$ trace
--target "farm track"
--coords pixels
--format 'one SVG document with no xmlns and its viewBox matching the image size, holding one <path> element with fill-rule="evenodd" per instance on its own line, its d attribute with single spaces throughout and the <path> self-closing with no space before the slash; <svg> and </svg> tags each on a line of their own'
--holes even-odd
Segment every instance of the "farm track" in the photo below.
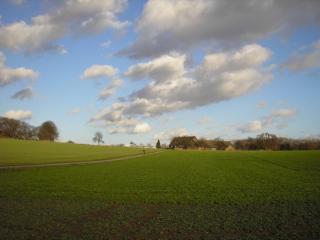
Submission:
<svg viewBox="0 0 320 240">
<path fill-rule="evenodd" d="M 18 169 L 33 168 L 52 167 L 67 166 L 78 165 L 82 165 L 97 164 L 110 162 L 126 160 L 138 158 L 140 157 L 152 155 L 160 153 L 162 151 L 159 151 L 150 153 L 143 154 L 131 155 L 127 156 L 114 158 L 102 160 L 98 160 L 78 161 L 70 162 L 52 163 L 34 164 L 14 165 L 0 166 L 0 170 L 5 169 Z"/>
</svg>

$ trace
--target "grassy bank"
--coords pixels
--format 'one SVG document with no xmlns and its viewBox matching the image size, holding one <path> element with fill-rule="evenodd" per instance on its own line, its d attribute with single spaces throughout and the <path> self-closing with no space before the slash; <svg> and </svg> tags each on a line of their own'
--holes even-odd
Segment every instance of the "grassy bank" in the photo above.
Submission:
<svg viewBox="0 0 320 240">
<path fill-rule="evenodd" d="M 0 166 L 7 165 L 35 164 L 46 163 L 50 163 L 69 162 L 78 161 L 101 160 L 133 155 L 142 153 L 142 148 L 121 147 L 109 146 L 100 146 L 81 144 L 59 143 L 43 141 L 33 141 L 9 139 L 0 138 Z M 152 149 L 146 149 L 146 152 L 155 151 Z"/>
</svg>

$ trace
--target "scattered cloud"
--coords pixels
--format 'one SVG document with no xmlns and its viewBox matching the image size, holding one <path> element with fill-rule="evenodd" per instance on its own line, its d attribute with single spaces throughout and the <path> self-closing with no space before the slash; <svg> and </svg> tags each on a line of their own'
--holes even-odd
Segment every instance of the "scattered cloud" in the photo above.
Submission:
<svg viewBox="0 0 320 240">
<path fill-rule="evenodd" d="M 32 118 L 32 112 L 28 110 L 11 110 L 7 112 L 4 115 L 4 117 L 18 120 L 28 120 Z"/>
<path fill-rule="evenodd" d="M 144 63 L 139 63 L 130 67 L 125 73 L 124 75 L 134 80 L 141 80 L 146 78 L 153 79 L 159 82 L 165 81 L 169 79 L 181 78 L 186 70 L 184 65 L 186 60 L 186 55 L 181 55 L 177 53 L 172 53 L 169 55 L 164 55 L 158 58 L 148 62 Z"/>
<path fill-rule="evenodd" d="M 68 53 L 67 49 L 66 49 L 62 46 L 58 46 L 57 49 L 56 49 L 59 54 L 64 55 Z"/>
<path fill-rule="evenodd" d="M 305 24 L 314 24 L 319 25 L 320 19 L 320 1 L 314 0 L 302 0 L 279 1 L 269 0 L 263 1 L 241 0 L 234 1 L 216 0 L 149 0 L 145 6 L 142 15 L 138 21 L 136 29 L 138 36 L 136 41 L 130 46 L 122 50 L 119 54 L 129 56 L 134 58 L 153 57 L 167 53 L 173 50 L 184 50 L 203 45 L 203 43 L 224 47 L 232 46 L 259 40 L 270 36 L 275 33 L 287 33 Z"/>
<path fill-rule="evenodd" d="M 276 110 L 271 113 L 271 117 L 274 118 L 290 117 L 295 116 L 297 112 L 296 109 L 283 108 L 281 109 Z"/>
<path fill-rule="evenodd" d="M 137 37 L 133 44 L 122 50 L 118 54 L 138 59 L 147 58 L 142 62 L 137 62 L 128 68 L 123 75 L 132 81 L 140 81 L 140 88 L 118 101 L 99 111 L 90 121 L 93 125 L 100 124 L 108 129 L 110 134 L 141 134 L 149 132 L 153 129 L 145 120 L 149 117 L 155 117 L 170 112 L 174 112 L 185 109 L 191 109 L 237 98 L 251 93 L 259 89 L 273 79 L 272 67 L 267 64 L 272 54 L 270 50 L 258 44 L 249 44 L 279 34 L 286 34 L 306 24 L 315 24 L 318 28 L 320 21 L 320 0 L 286 0 L 280 1 L 268 0 L 264 1 L 244 0 L 233 1 L 219 0 L 148 0 L 136 25 Z M 130 24 L 119 17 L 128 4 L 128 0 L 68 0 L 54 3 L 50 11 L 26 20 L 12 22 L 0 21 L 0 48 L 25 53 L 53 50 L 61 54 L 69 52 L 58 42 L 66 37 L 81 37 L 103 32 L 107 30 L 123 31 Z M 81 79 L 100 79 L 108 83 L 99 90 L 98 99 L 104 100 L 114 95 L 123 84 L 119 70 L 111 65 L 93 65 L 84 70 Z M 288 121 L 298 113 L 295 109 L 281 108 L 232 130 L 244 133 L 260 131 L 267 127 L 283 128 L 288 126 Z M 280 66 L 296 72 L 320 67 L 320 40 L 310 45 L 302 48 Z M 0 88 L 18 81 L 36 79 L 39 73 L 31 69 L 22 67 L 15 68 L 7 66 L 4 54 L 0 51 Z M 170 140 L 174 136 L 188 135 L 188 130 L 180 128 L 160 132 L 153 137 L 162 141 Z M 191 65 L 187 54 L 198 48 L 206 49 L 202 62 Z M 32 111 L 12 110 L 5 113 L 6 116 L 17 119 L 31 119 Z M 22 100 L 32 98 L 34 93 L 30 86 L 13 94 L 10 98 Z M 205 116 L 195 121 L 199 124 L 207 124 L 206 129 L 209 129 L 210 118 Z M 267 108 L 267 102 L 262 101 L 257 104 L 258 110 Z M 105 49 L 116 42 L 106 41 L 100 44 Z M 68 114 L 73 115 L 80 113 L 81 108 L 74 108 Z M 17 5 L 23 4 L 26 0 L 8 0 Z"/>
<path fill-rule="evenodd" d="M 13 95 L 10 97 L 13 99 L 17 99 L 22 100 L 29 99 L 33 98 L 34 94 L 33 89 L 29 87 L 28 87 L 26 88 L 25 88 L 17 92 Z"/>
<path fill-rule="evenodd" d="M 291 70 L 292 71 L 297 72 L 315 68 L 320 68 L 320 40 L 307 47 L 307 51 L 300 52 L 290 57 L 287 61 L 282 64 L 282 68 Z"/>
<path fill-rule="evenodd" d="M 0 48 L 4 48 L 16 51 L 27 52 L 31 52 L 49 50 L 55 50 L 61 53 L 61 46 L 57 45 L 56 41 L 67 35 L 81 35 L 99 33 L 107 29 L 123 30 L 130 23 L 117 20 L 117 15 L 122 12 L 127 5 L 127 0 L 94 0 L 88 1 L 74 0 L 62 1 L 60 6 L 51 12 L 36 16 L 32 18 L 30 23 L 23 21 L 19 21 L 7 24 L 0 24 Z"/>
<path fill-rule="evenodd" d="M 111 83 L 100 92 L 99 97 L 100 100 L 104 100 L 111 96 L 116 92 L 118 88 L 122 86 L 123 82 L 122 80 L 118 78 L 113 78 L 115 79 L 112 79 Z"/>
<path fill-rule="evenodd" d="M 111 109 L 103 109 L 90 120 L 91 123 L 94 124 L 101 126 L 101 125 L 107 127 L 108 129 L 109 134 L 120 134 L 118 133 L 127 134 L 136 134 L 145 133 L 151 131 L 151 126 L 147 123 L 143 122 L 131 117 L 126 117 L 122 114 L 121 110 L 119 110 L 115 104 Z"/>
<path fill-rule="evenodd" d="M 160 132 L 154 135 L 154 140 L 158 140 L 159 139 L 162 143 L 163 141 L 166 142 L 171 141 L 173 137 L 184 136 L 189 135 L 189 132 L 184 128 L 180 128 L 176 129 L 172 129 Z"/>
<path fill-rule="evenodd" d="M 0 87 L 8 85 L 21 80 L 27 79 L 31 80 L 37 78 L 39 74 L 35 71 L 34 70 L 22 67 L 16 68 L 11 68 L 5 65 L 6 61 L 5 55 L 1 52 L 0 53 Z"/>
<path fill-rule="evenodd" d="M 113 67 L 109 65 L 92 65 L 91 67 L 87 68 L 84 72 L 81 77 L 81 79 L 94 79 L 105 78 L 109 80 L 110 80 L 110 82 L 108 86 L 107 86 L 100 92 L 99 97 L 100 100 L 104 100 L 106 99 L 115 93 L 118 88 L 122 86 L 123 82 L 117 75 L 118 71 L 118 69 Z"/>
<path fill-rule="evenodd" d="M 81 77 L 83 79 L 91 79 L 105 77 L 110 78 L 116 75 L 118 71 L 117 69 L 109 65 L 92 65 L 92 66 L 86 69 Z"/>
<path fill-rule="evenodd" d="M 124 75 L 133 80 L 149 79 L 149 81 L 146 86 L 130 95 L 128 100 L 124 102 L 115 103 L 116 109 L 126 116 L 137 116 L 142 115 L 147 117 L 160 115 L 166 112 L 171 112 L 183 109 L 190 109 L 239 97 L 258 89 L 272 79 L 272 75 L 270 71 L 263 68 L 262 66 L 269 58 L 271 54 L 269 50 L 257 44 L 243 46 L 244 47 L 235 51 L 219 52 L 206 55 L 202 63 L 194 68 L 186 68 L 186 56 L 175 53 L 165 55 L 145 63 L 139 63 L 130 67 Z"/>
<path fill-rule="evenodd" d="M 101 47 L 106 48 L 108 48 L 111 44 L 112 43 L 109 39 L 108 41 L 102 43 L 101 46 Z"/>
<path fill-rule="evenodd" d="M 237 127 L 238 131 L 242 132 L 243 133 L 248 133 L 261 131 L 262 129 L 269 126 L 276 125 L 276 127 L 280 129 L 284 128 L 288 126 L 288 119 L 292 118 L 293 117 L 297 114 L 297 110 L 296 109 L 288 108 L 282 108 L 284 109 L 280 109 L 273 111 L 268 115 L 258 120 L 253 121 Z"/>
<path fill-rule="evenodd" d="M 255 120 L 242 126 L 238 127 L 238 130 L 243 133 L 257 132 L 258 131 L 262 130 L 263 126 L 263 124 L 261 120 Z"/>
<path fill-rule="evenodd" d="M 139 134 L 140 133 L 146 133 L 150 131 L 151 131 L 151 126 L 147 123 L 139 123 L 137 124 L 136 124 L 133 130 L 133 133 Z"/>
</svg>

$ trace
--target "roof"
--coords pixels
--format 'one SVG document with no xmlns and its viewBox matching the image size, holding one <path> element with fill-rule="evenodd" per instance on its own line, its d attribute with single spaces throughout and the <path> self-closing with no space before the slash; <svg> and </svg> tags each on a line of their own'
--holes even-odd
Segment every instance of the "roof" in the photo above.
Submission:
<svg viewBox="0 0 320 240">
<path fill-rule="evenodd" d="M 194 136 L 181 136 L 179 137 L 174 137 L 171 142 L 169 146 L 174 147 L 180 147 L 184 148 L 193 147 L 198 147 L 198 139 Z"/>
</svg>

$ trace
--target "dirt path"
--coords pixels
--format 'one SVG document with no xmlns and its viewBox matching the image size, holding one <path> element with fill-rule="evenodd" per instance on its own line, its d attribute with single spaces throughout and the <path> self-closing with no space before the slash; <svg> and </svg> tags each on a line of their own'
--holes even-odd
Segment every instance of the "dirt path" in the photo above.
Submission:
<svg viewBox="0 0 320 240">
<path fill-rule="evenodd" d="M 153 152 L 151 153 L 134 155 L 122 157 L 115 158 L 103 160 L 80 161 L 70 162 L 52 163 L 34 164 L 14 165 L 0 166 L 0 170 L 3 169 L 20 169 L 29 168 L 48 167 L 64 166 L 75 165 L 83 165 L 94 164 L 105 163 L 110 162 L 119 161 L 137 158 L 145 156 L 147 156 L 160 153 L 162 151 L 156 151 L 158 152 Z"/>
</svg>

